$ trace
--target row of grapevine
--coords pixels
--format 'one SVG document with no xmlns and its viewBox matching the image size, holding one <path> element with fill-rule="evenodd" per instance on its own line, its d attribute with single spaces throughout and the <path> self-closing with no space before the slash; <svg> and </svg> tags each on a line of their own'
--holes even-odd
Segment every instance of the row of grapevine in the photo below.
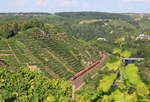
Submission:
<svg viewBox="0 0 150 102">
<path fill-rule="evenodd" d="M 19 67 L 20 65 L 20 63 L 18 63 L 15 57 L 13 56 L 15 55 L 10 55 L 8 56 L 0 56 L 0 59 L 4 60 L 7 64 L 12 66 Z"/>
<path fill-rule="evenodd" d="M 15 38 L 11 39 L 8 41 L 9 47 L 13 50 L 14 56 L 17 61 L 18 62 L 23 65 L 34 65 L 42 69 L 43 72 L 44 67 L 49 68 L 50 70 L 51 71 L 55 73 L 59 76 L 67 79 L 73 76 L 74 71 L 75 73 L 80 71 L 84 68 L 83 67 L 79 59 L 73 55 L 72 55 L 71 51 L 69 51 L 66 45 L 62 42 L 57 40 L 44 38 L 37 38 L 39 37 L 34 30 L 35 29 L 31 29 L 23 32 L 19 32 L 19 33 Z M 53 56 L 49 53 L 52 53 L 54 56 Z M 49 70 L 47 70 L 44 70 L 45 72 Z M 55 55 L 57 57 L 54 57 Z M 44 73 L 47 74 L 49 73 Z"/>
<path fill-rule="evenodd" d="M 16 56 L 20 62 L 21 63 L 29 63 L 29 59 L 24 55 L 23 49 L 22 49 L 18 46 L 17 45 L 15 41 L 10 41 L 9 44 L 13 50 Z"/>
<path fill-rule="evenodd" d="M 29 31 L 30 34 L 28 34 L 28 38 L 31 38 L 33 41 L 33 38 L 38 41 L 37 43 L 43 48 L 47 48 L 48 50 L 52 52 L 57 56 L 58 56 L 60 60 L 64 63 L 72 70 L 76 72 L 78 72 L 83 69 L 83 67 L 79 59 L 78 59 L 74 56 L 72 54 L 69 50 L 69 48 L 67 48 L 66 44 L 63 43 L 65 42 L 58 40 L 55 39 L 51 36 L 55 36 L 59 35 L 58 33 L 56 34 L 51 34 L 52 32 L 54 33 L 53 31 L 47 32 L 50 34 L 46 34 L 49 36 L 48 37 L 44 37 L 43 35 L 42 39 L 40 35 L 39 37 L 40 34 L 37 33 L 42 33 L 37 31 L 39 30 L 36 30 L 36 33 L 32 33 L 32 35 Z M 56 33 L 56 31 L 54 32 Z"/>
<path fill-rule="evenodd" d="M 60 57 L 61 60 L 65 62 L 68 66 L 71 66 L 72 70 L 76 71 L 74 72 L 79 72 L 82 68 L 82 66 L 79 60 L 76 59 L 69 51 L 64 48 L 63 47 L 62 45 L 58 43 L 53 40 L 49 41 L 47 40 L 43 40 L 42 42 L 41 40 L 41 44 L 44 48 L 45 47 Z M 48 45 L 43 45 L 46 44 Z"/>
<path fill-rule="evenodd" d="M 46 66 L 52 70 L 54 72 L 60 76 L 60 77 L 67 78 L 67 79 L 71 77 L 72 76 L 74 76 L 63 67 L 65 66 L 63 66 L 57 61 L 53 58 L 46 52 L 44 51 L 43 47 L 40 46 L 39 41 L 33 39 L 28 36 L 27 39 L 20 39 L 20 43 L 21 42 L 26 46 L 27 46 L 30 51 L 34 57 L 35 56 L 40 62 L 41 60 L 41 63 L 45 66 Z"/>
<path fill-rule="evenodd" d="M 14 55 L 14 53 L 9 47 L 6 41 L 4 40 L 0 40 L 0 55 L 1 53 L 0 59 L 5 61 L 8 65 L 19 67 L 20 65 L 17 61 Z"/>
<path fill-rule="evenodd" d="M 37 51 L 33 54 L 46 66 L 47 66 L 53 71 L 61 77 L 65 77 L 68 78 L 72 76 L 72 74 L 67 71 L 60 63 L 50 56 L 49 55 L 49 54 L 45 52 L 43 51 L 45 50 L 41 49 Z"/>
<path fill-rule="evenodd" d="M 9 50 L 9 48 L 6 42 L 7 41 L 1 40 L 0 41 L 0 50 Z"/>
</svg>

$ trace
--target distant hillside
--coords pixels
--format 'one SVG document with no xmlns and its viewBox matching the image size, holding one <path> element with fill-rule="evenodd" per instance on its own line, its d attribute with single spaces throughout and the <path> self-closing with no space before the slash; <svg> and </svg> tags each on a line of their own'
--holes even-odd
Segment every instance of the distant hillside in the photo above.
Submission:
<svg viewBox="0 0 150 102">
<path fill-rule="evenodd" d="M 58 15 L 64 17 L 78 19 L 76 18 L 80 18 L 84 19 L 82 18 L 87 19 L 118 19 L 129 20 L 132 18 L 130 16 L 126 15 L 122 15 L 118 13 L 119 14 L 115 13 L 111 13 L 99 12 L 62 12 L 58 13 L 55 13 L 55 15 Z"/>
<path fill-rule="evenodd" d="M 150 19 L 150 15 L 146 14 L 119 14 L 111 13 L 93 12 L 63 12 L 61 13 L 56 13 L 55 15 L 62 17 L 63 19 L 62 25 L 69 34 L 71 34 L 77 38 L 88 41 L 91 40 L 95 40 L 98 38 L 105 38 L 108 40 L 112 41 L 118 38 L 119 37 L 129 35 L 137 35 L 144 32 L 149 35 L 150 31 L 149 23 Z"/>
<path fill-rule="evenodd" d="M 23 20 L 36 19 L 37 19 L 46 23 L 53 24 L 58 26 L 64 30 L 66 32 L 71 35 L 72 35 L 77 38 L 80 39 L 88 41 L 95 40 L 99 38 L 105 38 L 108 40 L 114 40 L 118 37 L 120 37 L 126 35 L 137 35 L 144 32 L 146 33 L 150 33 L 150 29 L 149 25 L 150 19 L 150 15 L 146 14 L 124 14 L 114 13 L 96 12 L 62 12 L 53 14 L 43 13 L 24 13 L 0 14 L 0 19 L 1 23 L 7 22 L 11 22 L 15 21 L 18 22 Z"/>
</svg>

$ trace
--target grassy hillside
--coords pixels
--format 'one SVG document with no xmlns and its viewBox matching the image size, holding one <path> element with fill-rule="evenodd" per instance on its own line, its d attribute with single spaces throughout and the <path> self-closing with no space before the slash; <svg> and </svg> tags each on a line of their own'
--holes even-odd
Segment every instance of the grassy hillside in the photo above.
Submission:
<svg viewBox="0 0 150 102">
<path fill-rule="evenodd" d="M 78 72 L 93 61 L 100 59 L 101 54 L 100 56 L 99 50 L 95 47 L 91 46 L 90 43 L 84 41 L 78 40 L 64 32 L 62 29 L 50 24 L 43 24 L 45 25 L 41 28 L 36 27 L 30 28 L 26 30 L 20 31 L 13 37 L 6 39 L 2 38 L 0 41 L 1 46 L 0 47 L 0 59 L 4 60 L 7 63 L 11 66 L 15 67 L 22 66 L 22 65 L 27 66 L 32 70 L 36 71 L 40 71 L 50 77 L 66 78 L 67 79 L 74 75 L 74 74 Z"/>
</svg>

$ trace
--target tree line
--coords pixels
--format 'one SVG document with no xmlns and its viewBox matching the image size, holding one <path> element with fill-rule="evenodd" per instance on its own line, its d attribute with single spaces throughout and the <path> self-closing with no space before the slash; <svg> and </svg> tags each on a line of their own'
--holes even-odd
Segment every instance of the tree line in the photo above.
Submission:
<svg viewBox="0 0 150 102">
<path fill-rule="evenodd" d="M 2 23 L 0 25 L 0 38 L 9 38 L 13 37 L 18 34 L 18 32 L 27 30 L 28 29 L 35 27 L 42 28 L 44 26 L 43 22 L 40 21 L 36 19 L 32 19 L 30 20 L 26 20 L 18 22 L 14 22 Z"/>
</svg>

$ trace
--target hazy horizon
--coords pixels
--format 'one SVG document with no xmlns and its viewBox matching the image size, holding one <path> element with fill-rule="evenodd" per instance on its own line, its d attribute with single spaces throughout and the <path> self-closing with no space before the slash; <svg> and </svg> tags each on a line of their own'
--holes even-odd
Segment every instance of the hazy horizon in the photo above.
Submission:
<svg viewBox="0 0 150 102">
<path fill-rule="evenodd" d="M 25 14 L 30 13 L 36 13 L 49 14 L 61 13 L 66 12 L 64 13 L 75 12 L 73 13 L 80 12 L 92 12 L 105 13 L 112 13 L 116 14 L 114 13 L 119 14 L 150 14 L 150 12 L 110 12 L 96 11 L 64 11 L 50 12 L 40 12 L 32 11 L 30 12 L 0 12 L 0 13 L 7 14 L 12 14 L 19 13 L 17 14 L 21 13 Z"/>
<path fill-rule="evenodd" d="M 100 12 L 117 13 L 150 13 L 150 0 L 4 0 L 6 1 L 1 1 L 0 6 L 0 12 L 3 13 L 11 13 L 16 12 L 14 13 L 25 12 L 44 12 L 48 13 L 63 12 L 79 12 L 87 11 Z"/>
</svg>

